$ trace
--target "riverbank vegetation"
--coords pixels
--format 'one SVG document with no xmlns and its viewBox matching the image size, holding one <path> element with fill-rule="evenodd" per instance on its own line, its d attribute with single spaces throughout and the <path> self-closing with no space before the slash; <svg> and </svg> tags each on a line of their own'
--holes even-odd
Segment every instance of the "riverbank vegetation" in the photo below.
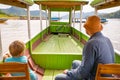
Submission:
<svg viewBox="0 0 120 80">
<path fill-rule="evenodd" d="M 18 16 L 16 16 L 8 14 L 5 13 L 0 10 L 0 18 L 4 18 L 11 19 L 18 19 Z"/>
<path fill-rule="evenodd" d="M 0 12 L 0 18 L 8 18 L 10 16 L 5 13 L 1 11 Z"/>
<path fill-rule="evenodd" d="M 120 10 L 117 11 L 112 13 L 106 14 L 99 15 L 102 17 L 105 18 L 120 18 Z"/>
</svg>

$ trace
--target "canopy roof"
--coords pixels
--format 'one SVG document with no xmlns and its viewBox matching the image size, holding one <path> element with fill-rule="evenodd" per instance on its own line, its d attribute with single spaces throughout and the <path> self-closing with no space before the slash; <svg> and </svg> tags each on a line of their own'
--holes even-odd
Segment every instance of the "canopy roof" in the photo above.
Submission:
<svg viewBox="0 0 120 80">
<path fill-rule="evenodd" d="M 73 9 L 74 5 L 76 10 L 80 10 L 80 5 L 84 5 L 88 4 L 88 1 L 82 0 L 34 0 L 35 3 L 39 5 L 40 3 L 42 5 L 42 9 L 45 10 L 47 6 L 49 8 L 50 8 L 51 11 L 67 11 L 71 10 L 72 7 Z"/>
<path fill-rule="evenodd" d="M 31 0 L 0 0 L 0 4 L 10 5 L 19 7 L 26 8 L 27 6 L 28 4 L 29 6 L 33 4 L 33 1 Z"/>
<path fill-rule="evenodd" d="M 120 0 L 95 0 L 91 2 L 93 3 L 89 4 L 93 7 L 94 7 L 99 10 L 100 9 L 110 8 L 113 7 L 120 6 Z"/>
</svg>

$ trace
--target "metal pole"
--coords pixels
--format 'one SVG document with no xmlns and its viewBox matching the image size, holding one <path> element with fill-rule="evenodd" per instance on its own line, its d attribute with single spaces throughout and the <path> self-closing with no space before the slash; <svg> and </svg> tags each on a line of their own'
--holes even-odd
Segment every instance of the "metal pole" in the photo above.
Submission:
<svg viewBox="0 0 120 80">
<path fill-rule="evenodd" d="M 73 11 L 74 9 L 73 21 L 73 27 L 75 27 L 75 5 L 74 7 Z"/>
<path fill-rule="evenodd" d="M 30 22 L 30 10 L 28 5 L 27 7 L 27 18 L 28 30 L 28 38 L 30 42 L 29 43 L 29 48 L 30 54 L 32 51 L 32 47 L 30 39 L 31 41 L 31 35 Z"/>
<path fill-rule="evenodd" d="M 49 7 L 48 12 L 48 13 L 49 25 L 50 27 L 51 17 L 51 12 Z"/>
<path fill-rule="evenodd" d="M 27 18 L 28 28 L 28 39 L 30 40 L 31 39 L 31 35 L 30 22 L 30 10 L 28 5 L 27 7 L 27 16 L 28 20 Z"/>
<path fill-rule="evenodd" d="M 82 15 L 83 5 L 81 3 L 80 10 L 80 32 L 83 30 L 81 30 L 82 24 Z M 79 39 L 80 41 L 82 37 L 81 38 L 81 34 L 80 33 Z"/>
<path fill-rule="evenodd" d="M 58 10 L 58 18 L 60 18 L 60 12 Z M 59 22 L 60 22 L 60 21 L 59 20 Z"/>
<path fill-rule="evenodd" d="M 95 15 L 97 15 L 97 8 L 93 8 L 95 9 Z"/>
<path fill-rule="evenodd" d="M 48 27 L 47 20 L 48 20 L 46 16 L 46 29 Z M 47 13 L 47 5 L 46 7 L 46 15 Z"/>
<path fill-rule="evenodd" d="M 80 9 L 80 30 L 81 32 L 82 22 L 82 12 L 83 6 L 81 4 Z"/>
<path fill-rule="evenodd" d="M 71 7 L 70 15 L 69 22 L 70 22 L 70 26 L 72 26 L 72 9 Z"/>
<path fill-rule="evenodd" d="M 48 26 L 48 9 L 46 5 L 46 15 L 47 13 L 46 22 L 46 29 Z M 47 35 L 49 33 L 47 28 Z"/>
<path fill-rule="evenodd" d="M 0 56 L 2 53 L 2 43 L 1 32 L 1 26 L 0 28 Z"/>
<path fill-rule="evenodd" d="M 40 33 L 42 30 L 42 7 L 40 3 L 39 7 L 40 11 Z"/>
</svg>

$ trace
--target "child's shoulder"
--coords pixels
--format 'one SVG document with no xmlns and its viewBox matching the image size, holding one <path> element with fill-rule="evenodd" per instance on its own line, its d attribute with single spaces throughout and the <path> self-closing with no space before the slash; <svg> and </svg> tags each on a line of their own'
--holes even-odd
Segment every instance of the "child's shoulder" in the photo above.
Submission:
<svg viewBox="0 0 120 80">
<path fill-rule="evenodd" d="M 24 58 L 28 58 L 26 56 L 22 56 Z"/>
<path fill-rule="evenodd" d="M 24 59 L 28 60 L 27 59 L 27 57 L 26 56 L 22 56 L 19 58 Z"/>
<path fill-rule="evenodd" d="M 8 62 L 12 60 L 12 57 L 9 57 L 5 59 L 5 62 Z"/>
</svg>

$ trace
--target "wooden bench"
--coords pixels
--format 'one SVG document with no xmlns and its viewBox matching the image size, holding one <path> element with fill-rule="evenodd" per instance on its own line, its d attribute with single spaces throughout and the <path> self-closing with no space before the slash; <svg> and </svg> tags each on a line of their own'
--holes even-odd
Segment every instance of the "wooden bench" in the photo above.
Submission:
<svg viewBox="0 0 120 80">
<path fill-rule="evenodd" d="M 99 64 L 98 66 L 96 75 L 95 80 L 120 80 L 120 64 Z M 100 74 L 110 75 L 112 76 L 106 77 L 100 76 L 102 75 Z"/>
<path fill-rule="evenodd" d="M 30 54 L 29 55 L 29 50 L 26 49 L 26 51 L 24 55 L 27 57 L 28 61 L 28 65 L 30 68 L 31 69 L 37 74 L 38 80 L 42 80 L 42 78 L 44 74 L 44 69 L 39 66 L 36 64 L 35 63 Z M 10 57 L 10 54 L 8 53 L 6 53 L 3 58 L 3 63 L 6 58 Z"/>
<path fill-rule="evenodd" d="M 30 76 L 28 66 L 26 63 L 21 63 L 13 62 L 9 62 L 7 63 L 1 63 L 0 66 L 0 71 L 1 77 L 0 75 L 0 80 L 30 80 Z M 25 74 L 26 75 L 14 76 L 6 76 L 6 74 L 11 73 L 16 73 L 14 72 L 20 73 L 21 73 L 21 72 Z"/>
</svg>

